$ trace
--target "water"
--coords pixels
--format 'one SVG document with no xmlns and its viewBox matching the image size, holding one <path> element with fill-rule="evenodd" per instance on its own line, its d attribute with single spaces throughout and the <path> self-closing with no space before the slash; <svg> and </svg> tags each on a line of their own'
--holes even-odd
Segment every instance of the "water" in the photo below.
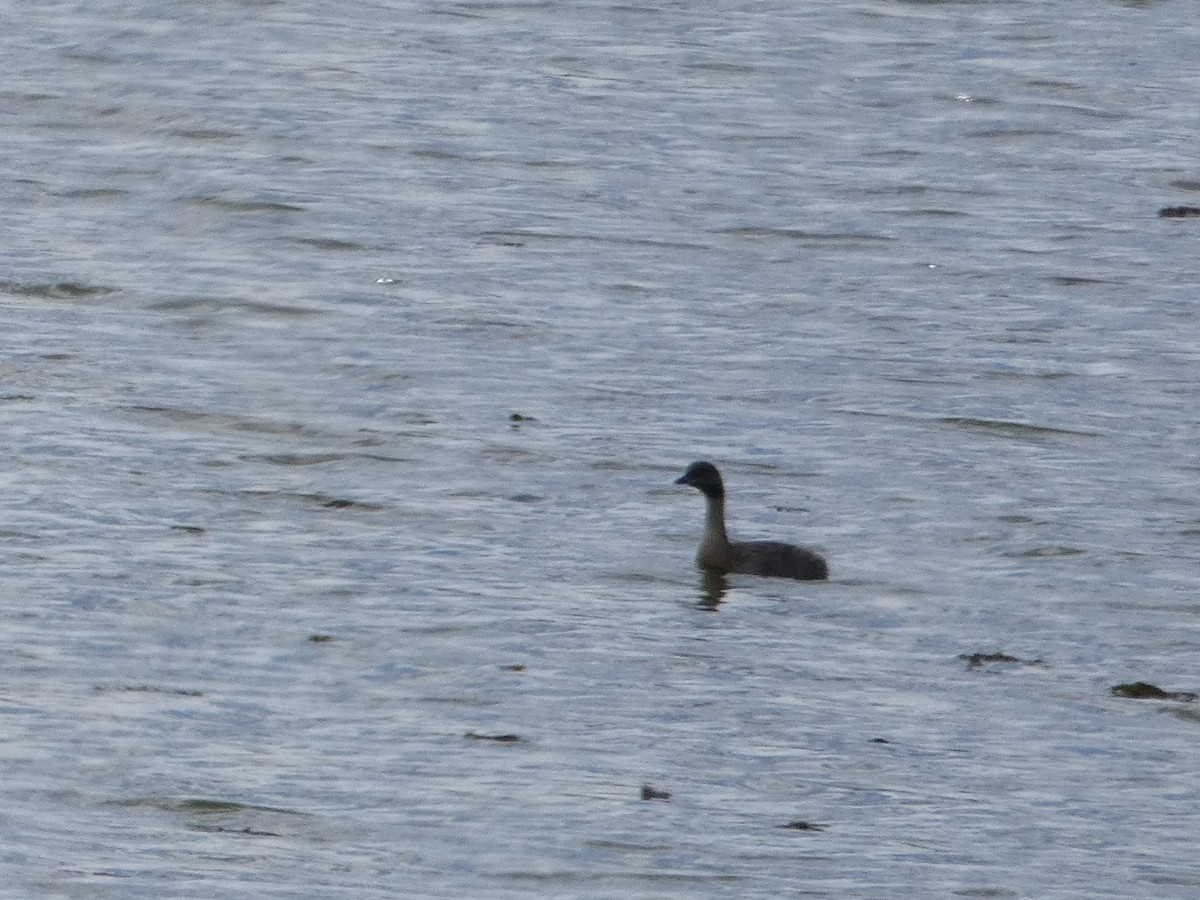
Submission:
<svg viewBox="0 0 1200 900">
<path fill-rule="evenodd" d="M 0 270 L 6 514 L 3 591 L 4 896 L 137 897 L 1194 897 L 1199 889 L 1197 715 L 1190 704 L 1113 698 L 1110 686 L 1137 680 L 1194 691 L 1198 617 L 1196 226 L 1155 212 L 1197 200 L 1197 26 L 1170 3 L 723 3 L 711 8 L 582 4 L 38 4 L 6 28 Z M 707 586 L 692 567 L 701 499 L 670 482 L 696 457 L 724 466 L 736 535 L 805 541 L 829 555 L 834 580 L 816 585 L 738 577 Z M 969 668 L 959 655 L 996 651 L 1020 660 Z"/>
</svg>

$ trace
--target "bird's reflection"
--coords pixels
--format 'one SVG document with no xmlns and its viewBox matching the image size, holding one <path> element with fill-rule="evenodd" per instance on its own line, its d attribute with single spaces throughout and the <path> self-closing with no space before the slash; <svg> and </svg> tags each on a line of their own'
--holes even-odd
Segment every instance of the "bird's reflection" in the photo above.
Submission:
<svg viewBox="0 0 1200 900">
<path fill-rule="evenodd" d="M 702 569 L 701 573 L 700 592 L 698 606 L 715 612 L 723 600 L 729 588 L 728 580 L 725 574 L 716 570 Z"/>
</svg>

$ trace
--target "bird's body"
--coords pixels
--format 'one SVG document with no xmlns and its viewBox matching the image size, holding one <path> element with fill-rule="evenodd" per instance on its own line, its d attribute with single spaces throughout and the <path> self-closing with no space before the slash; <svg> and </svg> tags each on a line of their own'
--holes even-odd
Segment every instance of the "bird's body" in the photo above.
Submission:
<svg viewBox="0 0 1200 900">
<path fill-rule="evenodd" d="M 705 528 L 697 557 L 697 565 L 711 571 L 808 580 L 824 580 L 828 578 L 828 567 L 823 557 L 805 548 L 777 541 L 730 541 L 726 532 L 724 486 L 719 471 L 709 462 L 694 462 L 675 483 L 697 487 L 706 497 L 706 515 Z"/>
</svg>

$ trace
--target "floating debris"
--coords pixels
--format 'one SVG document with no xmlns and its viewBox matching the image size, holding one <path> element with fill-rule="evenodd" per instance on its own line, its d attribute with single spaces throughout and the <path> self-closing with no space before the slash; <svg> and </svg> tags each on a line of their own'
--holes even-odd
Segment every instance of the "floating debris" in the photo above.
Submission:
<svg viewBox="0 0 1200 900">
<path fill-rule="evenodd" d="M 523 424 L 533 424 L 539 422 L 536 418 L 532 416 L 516 412 L 512 412 L 508 418 L 511 428 L 518 431 Z"/>
<path fill-rule="evenodd" d="M 1017 657 L 1001 652 L 987 653 L 959 654 L 958 658 L 964 661 L 968 669 L 976 669 L 988 664 L 1005 663 L 1019 663 L 1020 661 Z"/>
<path fill-rule="evenodd" d="M 778 827 L 782 829 L 788 829 L 802 831 L 823 831 L 828 828 L 828 824 L 810 822 L 805 820 L 796 820 Z"/>
<path fill-rule="evenodd" d="M 649 784 L 644 784 L 641 788 L 640 796 L 643 801 L 657 800 L 666 801 L 671 799 L 671 795 L 669 792 L 660 790 Z"/>
<path fill-rule="evenodd" d="M 521 673 L 526 671 L 526 666 L 523 664 L 513 664 L 501 666 L 501 670 L 516 673 Z"/>
<path fill-rule="evenodd" d="M 313 634 L 308 637 L 307 641 L 314 643 L 322 643 L 331 642 L 334 638 L 328 634 Z"/>
<path fill-rule="evenodd" d="M 487 741 L 503 743 L 520 743 L 525 742 L 523 738 L 516 734 L 497 734 L 493 735 L 483 734 L 472 731 L 467 731 L 463 737 L 473 740 Z"/>
<path fill-rule="evenodd" d="M 1164 690 L 1156 685 L 1141 681 L 1132 683 L 1118 684 L 1110 689 L 1111 695 L 1133 699 L 1152 699 L 1182 702 L 1194 702 L 1197 698 L 1197 694 L 1193 692 L 1181 691 L 1173 692 Z"/>
<path fill-rule="evenodd" d="M 1200 207 L 1192 206 L 1170 206 L 1161 208 L 1158 212 L 1158 217 L 1173 218 L 1200 217 Z"/>
</svg>

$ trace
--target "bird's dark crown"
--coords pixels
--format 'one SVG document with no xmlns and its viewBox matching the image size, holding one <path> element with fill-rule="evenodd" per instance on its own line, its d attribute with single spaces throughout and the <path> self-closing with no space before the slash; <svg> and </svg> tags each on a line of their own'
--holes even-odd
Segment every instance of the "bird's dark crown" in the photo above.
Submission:
<svg viewBox="0 0 1200 900">
<path fill-rule="evenodd" d="M 710 497 L 724 497 L 723 481 L 718 470 L 713 464 L 706 461 L 697 461 L 690 464 L 683 476 L 676 480 L 676 484 L 685 484 L 695 487 Z"/>
</svg>

